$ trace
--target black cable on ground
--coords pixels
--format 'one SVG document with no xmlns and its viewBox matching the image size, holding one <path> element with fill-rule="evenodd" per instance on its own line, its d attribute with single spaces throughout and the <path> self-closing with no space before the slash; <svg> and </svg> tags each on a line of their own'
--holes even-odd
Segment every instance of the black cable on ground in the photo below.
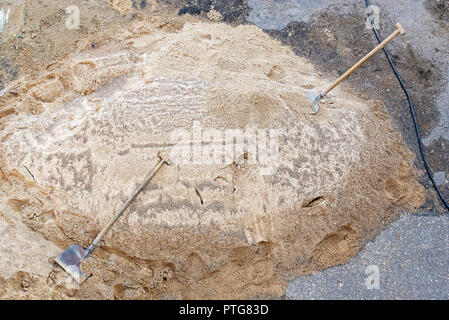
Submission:
<svg viewBox="0 0 449 320">
<path fill-rule="evenodd" d="M 410 96 L 408 91 L 393 62 L 387 50 L 384 47 L 383 50 L 391 66 L 393 71 L 401 86 L 406 96 L 408 101 L 413 122 L 417 138 L 419 150 L 426 170 L 430 180 L 443 203 L 449 211 L 449 206 L 447 201 L 444 197 L 434 179 L 429 165 L 426 158 L 422 142 L 422 138 L 420 130 L 416 119 L 415 110 Z M 371 18 L 371 24 L 373 28 L 374 33 L 379 43 L 383 42 L 382 41 L 375 27 L 373 18 Z M 364 0 L 367 8 L 370 6 L 369 0 Z"/>
</svg>

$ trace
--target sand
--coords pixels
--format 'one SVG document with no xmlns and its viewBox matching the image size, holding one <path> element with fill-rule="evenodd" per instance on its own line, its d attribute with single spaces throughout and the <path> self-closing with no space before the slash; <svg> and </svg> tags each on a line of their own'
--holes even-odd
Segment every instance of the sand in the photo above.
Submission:
<svg viewBox="0 0 449 320">
<path fill-rule="evenodd" d="M 400 208 L 414 210 L 424 203 L 424 189 L 417 181 L 413 155 L 407 148 L 381 102 L 355 96 L 344 86 L 337 88 L 323 103 L 319 115 L 313 115 L 306 91 L 317 91 L 332 82 L 316 72 L 313 66 L 255 26 L 245 25 L 235 27 L 222 23 L 188 17 L 143 15 L 126 26 L 104 31 L 100 43 L 92 47 L 87 39 L 77 44 L 72 53 L 34 74 L 29 74 L 9 84 L 6 93 L 0 97 L 0 167 L 0 229 L 2 233 L 0 265 L 0 298 L 150 299 L 249 298 L 283 296 L 288 278 L 347 262 L 370 239 L 396 217 Z M 254 150 L 244 150 L 222 163 L 209 163 L 209 154 L 203 154 L 193 163 L 175 163 L 162 169 L 105 238 L 102 246 L 83 267 L 93 276 L 79 287 L 51 260 L 72 242 L 86 247 L 156 163 L 159 150 L 170 154 L 176 144 L 170 136 L 178 130 L 194 135 L 199 126 L 202 130 L 215 129 L 224 140 L 226 130 L 278 130 L 276 166 L 272 171 L 261 170 L 262 164 L 251 162 Z M 115 10 L 125 15 L 130 9 L 124 1 L 112 1 Z M 205 145 L 211 139 L 205 134 L 200 137 Z M 28 242 L 39 248 L 27 247 Z"/>
</svg>

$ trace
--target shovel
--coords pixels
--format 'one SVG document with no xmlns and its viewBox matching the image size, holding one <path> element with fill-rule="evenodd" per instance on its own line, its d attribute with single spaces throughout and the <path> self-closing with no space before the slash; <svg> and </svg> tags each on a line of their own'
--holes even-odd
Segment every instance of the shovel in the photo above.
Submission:
<svg viewBox="0 0 449 320">
<path fill-rule="evenodd" d="M 319 101 L 323 98 L 332 90 L 339 84 L 373 56 L 380 50 L 386 46 L 390 41 L 400 34 L 406 34 L 400 23 L 396 24 L 397 29 L 388 37 L 352 67 L 347 71 L 328 88 L 317 96 L 310 92 L 307 93 L 314 107 L 315 111 L 313 114 L 317 114 L 319 110 Z"/>
<path fill-rule="evenodd" d="M 159 154 L 160 161 L 158 163 L 139 186 L 129 199 L 101 231 L 86 251 L 82 246 L 76 244 L 72 245 L 58 256 L 57 256 L 55 260 L 79 285 L 91 275 L 86 275 L 81 271 L 80 266 L 85 259 L 90 256 L 95 247 L 99 245 L 104 236 L 124 212 L 132 202 L 144 188 L 164 164 L 171 165 L 171 161 Z"/>
</svg>

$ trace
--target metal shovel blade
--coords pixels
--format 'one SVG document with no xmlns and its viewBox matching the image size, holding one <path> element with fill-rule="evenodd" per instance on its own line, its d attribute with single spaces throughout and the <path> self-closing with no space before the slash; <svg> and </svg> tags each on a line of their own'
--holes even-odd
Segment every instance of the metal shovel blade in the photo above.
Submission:
<svg viewBox="0 0 449 320">
<path fill-rule="evenodd" d="M 319 103 L 318 105 L 319 100 L 323 97 L 320 93 L 318 96 L 316 96 L 312 93 L 311 92 L 307 92 L 307 94 L 310 100 L 311 100 L 315 110 L 316 111 L 312 114 L 317 114 L 319 111 Z"/>
<path fill-rule="evenodd" d="M 56 257 L 55 261 L 79 284 L 80 284 L 90 276 L 86 276 L 80 269 L 81 262 L 89 255 L 88 251 L 79 245 L 75 244 L 67 249 Z"/>
</svg>

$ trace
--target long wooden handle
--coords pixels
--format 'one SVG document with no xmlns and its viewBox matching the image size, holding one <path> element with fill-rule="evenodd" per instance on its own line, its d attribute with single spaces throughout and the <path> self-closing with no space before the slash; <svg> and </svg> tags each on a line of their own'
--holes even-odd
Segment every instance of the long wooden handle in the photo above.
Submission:
<svg viewBox="0 0 449 320">
<path fill-rule="evenodd" d="M 88 250 L 90 255 L 94 247 L 98 246 L 104 236 L 109 230 L 125 211 L 132 202 L 159 170 L 162 166 L 166 163 L 170 165 L 171 161 L 159 155 L 160 159 L 158 163 L 139 186 L 128 200 L 114 216 L 98 235 L 92 243 Z"/>
<path fill-rule="evenodd" d="M 369 53 L 364 57 L 356 64 L 352 67 L 346 72 L 338 79 L 327 89 L 322 93 L 323 98 L 324 97 L 340 83 L 356 70 L 380 50 L 384 47 L 393 39 L 398 35 L 401 34 L 405 34 L 405 31 L 402 27 L 400 23 L 396 23 L 397 30 L 394 32 L 381 43 L 377 46 Z"/>
</svg>

